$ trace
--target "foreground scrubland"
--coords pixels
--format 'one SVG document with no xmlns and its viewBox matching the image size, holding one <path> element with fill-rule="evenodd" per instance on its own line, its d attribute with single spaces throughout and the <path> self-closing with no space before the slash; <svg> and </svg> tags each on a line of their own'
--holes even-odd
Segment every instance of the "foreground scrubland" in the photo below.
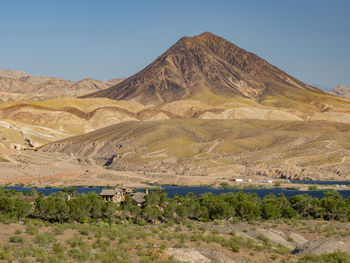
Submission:
<svg viewBox="0 0 350 263">
<path fill-rule="evenodd" d="M 19 223 L 1 224 L 0 249 L 0 259 L 4 262 L 159 262 L 300 262 L 350 262 L 350 257 L 346 253 L 338 251 L 322 255 L 310 255 L 310 250 L 308 253 L 292 254 L 294 245 L 303 247 L 304 244 L 297 245 L 301 238 L 331 240 L 344 239 L 350 235 L 350 230 L 343 223 L 335 226 L 326 222 L 314 221 L 300 221 L 294 222 L 289 220 L 283 221 L 278 220 L 262 222 L 239 222 L 234 224 L 226 221 L 217 221 L 208 223 L 188 221 L 179 224 L 169 223 L 163 223 L 140 225 L 125 221 L 115 224 L 109 225 L 103 222 L 82 224 L 74 223 L 55 224 L 38 220 L 27 219 Z M 282 239 L 278 240 L 275 233 L 283 233 L 288 236 L 284 245 Z"/>
<path fill-rule="evenodd" d="M 305 195 L 295 196 L 288 200 L 283 196 L 269 195 L 262 199 L 255 195 L 242 193 L 233 193 L 218 195 L 211 194 L 179 196 L 168 198 L 163 190 L 154 190 L 146 198 L 145 204 L 141 207 L 134 204 L 129 197 L 120 207 L 110 202 L 104 202 L 97 194 L 79 195 L 75 194 L 74 189 L 67 189 L 47 197 L 33 190 L 27 194 L 14 191 L 0 189 L 0 259 L 6 262 L 350 262 L 349 255 L 345 254 L 350 250 L 350 199 L 345 199 L 335 191 L 328 192 L 322 200 Z"/>
</svg>

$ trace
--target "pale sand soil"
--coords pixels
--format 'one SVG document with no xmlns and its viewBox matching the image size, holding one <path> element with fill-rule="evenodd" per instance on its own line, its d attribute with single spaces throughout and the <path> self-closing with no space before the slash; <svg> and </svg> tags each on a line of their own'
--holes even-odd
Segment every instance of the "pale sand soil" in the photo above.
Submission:
<svg viewBox="0 0 350 263">
<path fill-rule="evenodd" d="M 242 170 L 242 166 L 232 166 L 222 167 L 207 173 L 196 175 L 190 173 L 178 174 L 171 170 L 163 170 L 158 172 L 136 171 L 125 170 L 119 171 L 108 169 L 96 163 L 92 158 L 84 159 L 62 153 L 49 153 L 29 151 L 19 151 L 0 147 L 0 156 L 10 162 L 0 162 L 0 185 L 13 184 L 19 184 L 41 186 L 62 186 L 77 185 L 87 186 L 126 185 L 134 187 L 142 187 L 146 186 L 144 182 L 163 184 L 186 185 L 211 185 L 218 186 L 223 182 L 233 185 L 244 186 L 251 184 L 269 187 L 273 187 L 273 184 L 261 183 L 257 183 L 256 180 L 268 178 L 265 176 L 255 176 L 247 175 L 247 177 L 239 175 L 237 177 L 238 171 Z M 280 180 L 282 183 L 280 187 L 297 187 L 301 190 L 308 190 L 308 185 L 287 184 Z M 249 178 L 253 180 L 252 182 L 240 183 L 229 181 L 230 178 Z M 319 186 L 319 189 L 325 188 L 329 188 L 329 186 Z"/>
<path fill-rule="evenodd" d="M 11 184 L 20 184 L 40 186 L 50 185 L 54 186 L 69 185 L 94 185 L 98 186 L 113 185 L 129 185 L 135 187 L 141 187 L 146 185 L 141 182 L 173 183 L 189 185 L 200 184 L 212 184 L 218 179 L 214 177 L 174 176 L 174 173 L 149 173 L 134 171 L 116 171 L 107 169 L 88 160 L 83 163 L 79 163 L 79 158 L 65 154 L 53 153 L 44 153 L 29 151 L 18 151 L 2 148 L 0 151 L 0 156 L 12 162 L 0 162 L 0 185 Z"/>
</svg>

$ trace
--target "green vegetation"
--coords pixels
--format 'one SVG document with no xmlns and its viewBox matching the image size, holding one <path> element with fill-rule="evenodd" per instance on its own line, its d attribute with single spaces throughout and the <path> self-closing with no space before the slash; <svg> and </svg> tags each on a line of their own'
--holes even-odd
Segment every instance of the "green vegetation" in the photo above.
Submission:
<svg viewBox="0 0 350 263">
<path fill-rule="evenodd" d="M 290 250 L 283 246 L 274 244 L 267 235 L 259 234 L 253 239 L 244 237 L 226 229 L 227 223 L 232 225 L 240 221 L 246 221 L 243 231 L 250 234 L 256 225 L 263 224 L 276 228 L 280 221 L 302 226 L 305 230 L 326 236 L 349 235 L 347 231 L 339 231 L 332 227 L 316 224 L 314 228 L 303 221 L 297 219 L 316 219 L 350 221 L 350 199 L 345 199 L 336 191 L 328 191 L 322 199 L 313 198 L 308 195 L 299 195 L 288 199 L 283 195 L 276 196 L 271 194 L 261 199 L 257 195 L 240 192 L 217 195 L 208 193 L 200 195 L 189 194 L 185 196 L 175 196 L 169 199 L 164 190 L 155 189 L 146 198 L 145 204 L 141 207 L 134 204 L 132 199 L 128 197 L 124 203 L 117 205 L 111 202 L 105 202 L 96 193 L 78 194 L 72 189 L 66 189 L 46 197 L 34 190 L 29 193 L 0 189 L 0 219 L 3 224 L 20 220 L 24 223 L 16 225 L 6 240 L 10 244 L 0 247 L 0 260 L 7 262 L 153 262 L 176 262 L 163 251 L 168 248 L 178 248 L 219 246 L 234 253 L 246 253 L 249 249 L 249 256 L 269 254 L 269 258 L 277 262 L 319 262 L 348 262 L 348 255 L 338 252 L 329 255 L 313 256 L 305 256 L 289 261 Z M 30 196 L 35 202 L 27 202 Z M 260 262 L 252 260 L 246 262 Z"/>
<path fill-rule="evenodd" d="M 282 193 L 278 196 L 271 194 L 261 199 L 255 194 L 239 192 L 216 195 L 208 193 L 197 196 L 191 193 L 185 196 L 176 195 L 172 198 L 168 198 L 166 192 L 161 189 L 154 189 L 146 198 L 145 204 L 141 207 L 134 204 L 133 200 L 129 197 L 120 206 L 110 202 L 104 202 L 100 196 L 93 192 L 78 195 L 73 189 L 66 189 L 46 197 L 34 190 L 26 194 L 10 190 L 0 189 L 0 220 L 4 222 L 20 220 L 27 218 L 39 219 L 49 222 L 78 222 L 82 223 L 102 220 L 110 224 L 120 220 L 130 220 L 136 223 L 177 222 L 178 223 L 188 219 L 204 222 L 218 220 L 228 220 L 241 221 L 300 218 L 305 218 L 346 221 L 350 220 L 350 198 L 344 199 L 336 190 L 325 192 L 325 197 L 321 199 L 313 198 L 308 195 L 300 195 L 294 196 L 288 200 Z M 37 235 L 37 225 L 28 225 L 26 231 L 33 235 Z M 33 202 L 28 202 L 28 197 L 32 197 Z M 73 195 L 72 199 L 67 197 Z"/>
<path fill-rule="evenodd" d="M 0 246 L 0 262 L 7 262 L 121 262 L 125 263 L 130 262 L 152 262 L 165 263 L 178 262 L 171 256 L 164 252 L 169 248 L 184 248 L 200 246 L 206 248 L 211 246 L 215 247 L 219 246 L 230 252 L 238 253 L 248 249 L 255 253 L 262 253 L 264 251 L 278 255 L 283 256 L 282 249 L 277 250 L 267 242 L 260 243 L 248 238 L 237 236 L 234 233 L 228 234 L 213 228 L 209 231 L 204 230 L 200 232 L 195 229 L 191 229 L 192 225 L 188 223 L 183 225 L 182 230 L 174 230 L 178 227 L 171 224 L 165 224 L 149 225 L 142 226 L 129 223 L 109 225 L 100 221 L 99 223 L 89 224 L 65 223 L 59 225 L 64 234 L 63 236 L 52 234 L 54 228 L 56 228 L 56 224 L 45 224 L 45 229 L 49 232 L 43 232 L 37 235 L 34 240 L 30 238 L 25 239 L 20 236 L 10 236 L 9 245 Z M 31 220 L 26 220 L 25 224 L 40 224 L 38 220 Z M 211 223 L 206 225 L 210 227 Z"/>
<path fill-rule="evenodd" d="M 316 185 L 310 185 L 308 188 L 308 190 L 315 191 L 319 190 L 318 189 L 318 186 Z"/>
<path fill-rule="evenodd" d="M 264 189 L 268 189 L 268 187 L 261 185 L 250 184 L 248 185 L 230 185 L 226 182 L 222 182 L 221 184 L 220 182 L 219 188 L 227 190 L 253 190 Z"/>
<path fill-rule="evenodd" d="M 333 252 L 335 253 L 328 254 L 324 254 L 319 256 L 315 255 L 308 255 L 301 258 L 298 262 L 299 263 L 350 263 L 350 256 L 347 254 L 343 252 Z"/>
<path fill-rule="evenodd" d="M 280 187 L 281 186 L 281 182 L 278 181 L 274 183 L 275 188 L 276 187 Z"/>
<path fill-rule="evenodd" d="M 24 241 L 23 237 L 19 236 L 12 236 L 9 238 L 9 242 L 14 243 L 24 243 Z"/>
</svg>

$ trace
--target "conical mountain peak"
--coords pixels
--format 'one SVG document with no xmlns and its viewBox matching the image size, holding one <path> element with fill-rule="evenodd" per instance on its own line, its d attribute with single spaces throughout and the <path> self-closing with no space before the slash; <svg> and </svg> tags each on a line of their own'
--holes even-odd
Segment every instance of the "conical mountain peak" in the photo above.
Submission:
<svg viewBox="0 0 350 263">
<path fill-rule="evenodd" d="M 88 95 L 92 97 L 105 97 L 120 100 L 127 100 L 132 99 L 145 104 L 151 103 L 159 104 L 194 97 L 204 91 L 223 97 L 235 97 L 239 96 L 251 99 L 255 101 L 260 101 L 266 96 L 277 94 L 281 95 L 286 94 L 299 93 L 303 90 L 321 91 L 306 85 L 254 54 L 243 49 L 224 39 L 209 32 L 205 32 L 199 35 L 191 37 L 183 37 L 152 63 L 141 71 L 115 86 L 103 91 Z"/>
</svg>

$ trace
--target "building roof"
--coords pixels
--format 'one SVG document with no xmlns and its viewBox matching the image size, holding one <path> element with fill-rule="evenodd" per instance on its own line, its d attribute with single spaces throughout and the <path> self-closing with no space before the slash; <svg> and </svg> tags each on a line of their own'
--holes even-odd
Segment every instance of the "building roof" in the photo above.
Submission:
<svg viewBox="0 0 350 263">
<path fill-rule="evenodd" d="M 137 192 L 131 195 L 131 196 L 134 201 L 140 204 L 145 202 L 145 193 L 139 192 Z"/>
<path fill-rule="evenodd" d="M 102 196 L 112 196 L 116 195 L 116 193 L 120 190 L 116 189 L 103 189 L 100 194 Z"/>
</svg>

